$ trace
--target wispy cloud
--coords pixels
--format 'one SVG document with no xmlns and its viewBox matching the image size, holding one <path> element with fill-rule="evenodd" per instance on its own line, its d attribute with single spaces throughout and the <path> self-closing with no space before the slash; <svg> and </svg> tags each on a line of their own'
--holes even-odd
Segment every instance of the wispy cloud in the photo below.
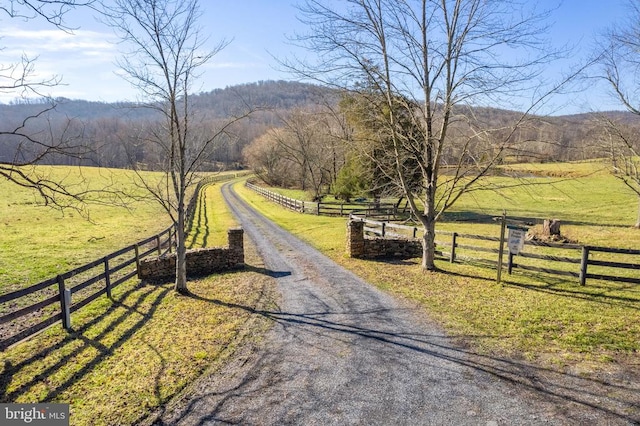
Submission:
<svg viewBox="0 0 640 426">
<path fill-rule="evenodd" d="M 2 43 L 6 48 L 0 52 L 0 60 L 5 62 L 17 53 L 25 53 L 31 55 L 39 55 L 72 52 L 76 53 L 89 52 L 116 53 L 113 36 L 107 33 L 79 30 L 71 34 L 56 30 L 43 30 L 31 31 L 8 27 L 0 28 L 0 36 Z"/>
</svg>

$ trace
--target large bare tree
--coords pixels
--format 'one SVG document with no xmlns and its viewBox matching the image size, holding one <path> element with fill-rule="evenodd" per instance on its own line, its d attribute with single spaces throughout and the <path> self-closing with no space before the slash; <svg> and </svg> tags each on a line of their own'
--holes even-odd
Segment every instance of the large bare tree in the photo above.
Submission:
<svg viewBox="0 0 640 426">
<path fill-rule="evenodd" d="M 83 158 L 91 151 L 82 141 L 82 128 L 70 120 L 66 120 L 60 132 L 54 132 L 50 120 L 50 114 L 55 110 L 56 102 L 48 96 L 47 91 L 62 82 L 58 76 L 40 78 L 36 71 L 36 58 L 24 54 L 10 63 L 0 63 L 0 93 L 11 94 L 34 106 L 17 122 L 3 120 L 0 124 L 0 147 L 3 155 L 0 159 L 0 175 L 15 184 L 34 190 L 41 198 L 45 204 L 60 208 L 71 207 L 86 212 L 84 203 L 99 191 L 88 189 L 88 185 L 82 185 L 77 181 L 70 183 L 51 175 L 44 169 L 35 166 L 49 162 L 53 158 Z M 62 31 L 73 31 L 63 20 L 67 12 L 76 7 L 91 7 L 96 0 L 1 0 L 0 5 L 0 14 L 25 21 L 43 20 Z"/>
<path fill-rule="evenodd" d="M 126 50 L 120 62 L 125 78 L 140 92 L 142 105 L 158 112 L 161 117 L 160 123 L 145 130 L 146 143 L 154 145 L 163 161 L 164 178 L 159 180 L 140 179 L 142 183 L 154 199 L 162 205 L 176 226 L 177 253 L 175 284 L 176 292 L 188 293 L 186 273 L 185 216 L 188 191 L 196 181 L 199 168 L 218 140 L 225 135 L 231 124 L 242 117 L 237 117 L 221 123 L 213 130 L 204 131 L 203 120 L 192 107 L 190 94 L 201 69 L 218 52 L 228 44 L 225 39 L 210 47 L 198 24 L 201 13 L 197 0 L 114 0 L 105 12 L 107 23 L 115 29 L 122 41 L 122 47 Z"/>
<path fill-rule="evenodd" d="M 369 118 L 378 120 L 376 127 L 389 143 L 380 165 L 395 164 L 392 178 L 424 229 L 422 267 L 427 270 L 435 270 L 434 251 L 435 223 L 464 193 L 476 187 L 493 166 L 504 160 L 510 149 L 515 148 L 513 136 L 516 130 L 558 85 L 543 90 L 539 79 L 543 66 L 557 57 L 544 38 L 547 12 L 538 12 L 530 3 L 504 0 L 349 0 L 339 3 L 309 0 L 301 10 L 310 31 L 295 38 L 320 58 L 312 63 L 291 62 L 284 64 L 300 75 L 348 90 L 356 96 L 371 97 L 372 112 Z M 482 106 L 512 107 L 522 111 L 509 122 L 498 125 L 484 122 L 475 115 L 473 108 Z"/>
</svg>

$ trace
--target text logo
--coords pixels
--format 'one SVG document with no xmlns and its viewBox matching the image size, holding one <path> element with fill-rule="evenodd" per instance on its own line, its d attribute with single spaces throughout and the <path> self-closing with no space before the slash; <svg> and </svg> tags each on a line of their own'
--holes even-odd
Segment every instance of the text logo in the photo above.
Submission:
<svg viewBox="0 0 640 426">
<path fill-rule="evenodd" d="M 0 404 L 0 424 L 9 426 L 16 425 L 69 426 L 69 404 L 57 404 L 35 403 L 33 404 Z"/>
</svg>

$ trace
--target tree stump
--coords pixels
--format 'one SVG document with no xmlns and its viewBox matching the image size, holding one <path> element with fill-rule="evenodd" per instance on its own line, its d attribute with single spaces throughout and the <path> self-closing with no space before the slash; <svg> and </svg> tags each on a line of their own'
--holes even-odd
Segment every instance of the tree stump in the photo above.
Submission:
<svg viewBox="0 0 640 426">
<path fill-rule="evenodd" d="M 543 236 L 549 238 L 560 237 L 561 235 L 560 226 L 561 222 L 556 219 L 545 219 L 543 225 Z"/>
</svg>

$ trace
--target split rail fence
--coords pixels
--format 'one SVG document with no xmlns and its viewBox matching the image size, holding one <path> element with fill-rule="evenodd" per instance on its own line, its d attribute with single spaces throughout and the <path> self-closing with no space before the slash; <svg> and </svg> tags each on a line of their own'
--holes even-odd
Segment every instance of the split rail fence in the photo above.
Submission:
<svg viewBox="0 0 640 426">
<path fill-rule="evenodd" d="M 355 213 L 369 217 L 387 218 L 389 220 L 396 217 L 402 213 L 398 208 L 396 204 L 390 203 L 359 203 L 355 202 L 345 203 L 313 202 L 294 199 L 256 185 L 247 181 L 246 186 L 269 200 L 278 204 L 288 209 L 302 213 L 317 215 L 334 216 L 348 216 Z"/>
<path fill-rule="evenodd" d="M 634 284 L 640 284 L 640 250 L 537 241 L 525 241 L 525 249 L 517 255 L 508 254 L 506 263 L 502 263 L 510 274 L 513 269 L 574 278 L 582 285 L 586 285 L 588 279 L 610 281 Z M 460 261 L 488 266 L 497 269 L 501 237 L 441 231 L 436 231 L 436 242 L 437 254 L 442 258 L 452 263 Z M 422 238 L 422 233 L 419 227 L 377 221 L 351 214 L 350 219 L 364 221 L 366 234 L 382 237 L 397 238 Z M 505 240 L 502 250 L 507 252 Z"/>
<path fill-rule="evenodd" d="M 0 295 L 0 350 L 29 337 L 60 321 L 65 329 L 71 329 L 71 314 L 105 294 L 110 298 L 112 289 L 136 276 L 140 260 L 154 253 L 161 255 L 171 252 L 175 243 L 176 229 L 174 224 L 160 233 L 116 251 L 101 258 L 49 279 L 22 289 Z M 215 182 L 229 180 L 239 176 L 239 174 L 208 177 L 199 182 L 187 206 L 186 231 L 190 231 L 193 221 L 197 198 L 203 186 Z"/>
</svg>

